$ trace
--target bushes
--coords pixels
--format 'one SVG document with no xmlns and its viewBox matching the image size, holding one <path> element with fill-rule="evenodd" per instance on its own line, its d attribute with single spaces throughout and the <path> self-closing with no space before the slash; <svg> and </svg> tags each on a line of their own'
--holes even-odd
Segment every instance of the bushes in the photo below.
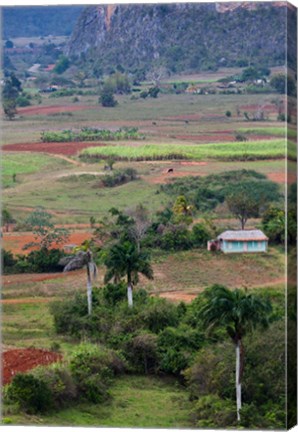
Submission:
<svg viewBox="0 0 298 432">
<path fill-rule="evenodd" d="M 10 252 L 4 251 L 3 258 L 4 258 L 3 265 L 3 270 L 4 274 L 11 273 L 9 274 L 20 273 L 33 273 L 54 272 L 58 272 L 62 270 L 62 268 L 59 264 L 60 259 L 66 255 L 64 252 L 58 249 L 54 249 L 48 250 L 42 247 L 42 249 L 35 251 L 30 252 L 28 255 L 18 255 L 16 260 Z"/>
<path fill-rule="evenodd" d="M 15 376 L 10 384 L 6 388 L 4 397 L 7 403 L 16 403 L 20 409 L 30 414 L 42 413 L 56 409 L 60 409 L 74 402 L 81 400 L 86 400 L 93 403 L 97 403 L 105 401 L 110 397 L 108 391 L 112 378 L 116 375 L 124 372 L 125 368 L 125 364 L 115 352 L 93 344 L 81 344 L 70 356 L 69 364 L 55 364 L 45 367 L 38 367 L 29 373 L 20 373 Z"/>
<path fill-rule="evenodd" d="M 68 368 L 64 365 L 58 363 L 45 367 L 39 367 L 33 370 L 32 373 L 36 379 L 43 381 L 51 392 L 52 406 L 54 409 L 58 409 L 68 404 L 73 401 L 77 399 L 77 389 L 73 378 Z"/>
<path fill-rule="evenodd" d="M 135 169 L 131 168 L 125 168 L 127 169 L 115 171 L 111 174 L 108 174 L 102 177 L 101 180 L 104 186 L 107 187 L 113 187 L 121 185 L 137 179 L 137 172 Z"/>
<path fill-rule="evenodd" d="M 107 129 L 100 129 L 85 127 L 80 130 L 79 132 L 75 132 L 71 130 L 53 131 L 46 131 L 42 132 L 41 137 L 42 142 L 69 142 L 76 141 L 74 142 L 87 141 L 95 141 L 102 140 L 106 141 L 123 140 L 132 139 L 130 140 L 144 139 L 143 135 L 139 134 L 138 128 L 132 127 L 126 127 L 120 128 L 116 131 L 112 131 Z"/>
<path fill-rule="evenodd" d="M 85 399 L 93 403 L 103 402 L 109 398 L 108 388 L 111 382 L 111 380 L 116 374 L 123 373 L 125 369 L 124 362 L 113 352 L 98 345 L 84 343 L 80 345 L 71 357 L 69 367 L 78 389 L 79 394 Z"/>
<path fill-rule="evenodd" d="M 154 333 L 158 333 L 164 329 L 165 327 L 178 325 L 178 321 L 179 319 L 177 307 L 170 303 L 164 299 L 150 298 L 147 303 L 145 308 L 141 313 L 141 318 L 145 325 L 149 330 Z"/>
<path fill-rule="evenodd" d="M 153 334 L 147 333 L 141 333 L 130 340 L 126 343 L 125 350 L 125 354 L 127 358 L 130 362 L 134 369 L 138 372 L 147 374 L 156 372 L 159 363 L 158 359 L 157 340 L 157 336 Z"/>
<path fill-rule="evenodd" d="M 4 249 L 2 251 L 2 265 L 3 265 L 2 269 L 3 274 L 5 274 L 13 272 L 14 266 L 15 266 L 17 261 L 14 258 L 12 253 L 11 252 Z"/>
<path fill-rule="evenodd" d="M 17 403 L 21 409 L 28 413 L 33 414 L 40 412 L 44 412 L 50 409 L 53 404 L 53 397 L 50 389 L 45 380 L 38 378 L 31 374 L 16 374 L 6 391 L 5 396 L 6 400 L 13 403 Z"/>
<path fill-rule="evenodd" d="M 236 413 L 233 401 L 226 399 L 222 399 L 216 395 L 209 395 L 201 397 L 196 403 L 192 411 L 192 418 L 195 423 L 195 426 L 199 428 L 224 428 L 228 425 L 230 427 L 236 427 L 237 425 Z"/>
<path fill-rule="evenodd" d="M 188 365 L 195 352 L 201 347 L 204 339 L 200 331 L 196 330 L 185 324 L 180 324 L 179 326 L 166 328 L 158 335 L 158 344 L 160 356 L 160 368 L 163 372 L 179 375 Z"/>
</svg>

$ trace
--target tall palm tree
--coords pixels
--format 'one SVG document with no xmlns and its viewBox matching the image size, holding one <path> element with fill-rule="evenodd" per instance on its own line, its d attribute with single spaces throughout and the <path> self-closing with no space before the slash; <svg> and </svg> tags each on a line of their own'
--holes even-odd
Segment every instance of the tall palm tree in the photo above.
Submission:
<svg viewBox="0 0 298 432">
<path fill-rule="evenodd" d="M 236 289 L 232 291 L 225 287 L 220 285 L 214 285 L 205 291 L 205 296 L 207 300 L 206 304 L 201 308 L 202 317 L 206 327 L 212 328 L 218 326 L 225 326 L 228 334 L 235 345 L 236 353 L 236 393 L 237 415 L 237 420 L 240 421 L 241 399 L 241 383 L 243 372 L 244 358 L 243 337 L 248 331 L 252 331 L 258 326 L 266 327 L 268 324 L 268 316 L 272 309 L 269 300 L 264 300 L 258 296 L 247 292 L 246 290 Z"/>
<path fill-rule="evenodd" d="M 104 262 L 107 268 L 107 272 L 105 276 L 105 282 L 109 281 L 113 278 L 119 281 L 119 279 L 126 276 L 127 282 L 127 290 L 128 304 L 131 308 L 133 305 L 133 285 L 138 283 L 140 273 L 149 279 L 153 279 L 153 271 L 150 262 L 149 256 L 146 252 L 142 251 L 139 252 L 136 244 L 129 241 L 124 241 L 124 242 L 113 245 L 106 254 L 104 258 Z"/>
<path fill-rule="evenodd" d="M 69 259 L 63 262 L 63 258 L 60 263 L 65 265 L 63 271 L 66 272 L 82 268 L 82 267 L 86 266 L 87 278 L 87 297 L 88 311 L 88 315 L 91 315 L 92 311 L 92 281 L 96 278 L 97 274 L 97 267 L 93 259 L 93 255 L 90 246 L 90 241 L 86 240 L 81 246 L 75 248 L 75 255 Z"/>
</svg>

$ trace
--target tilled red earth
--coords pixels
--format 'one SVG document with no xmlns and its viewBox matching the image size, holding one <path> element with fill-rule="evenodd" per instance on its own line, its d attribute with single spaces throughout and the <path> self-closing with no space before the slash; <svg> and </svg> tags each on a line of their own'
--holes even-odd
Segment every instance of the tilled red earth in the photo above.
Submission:
<svg viewBox="0 0 298 432">
<path fill-rule="evenodd" d="M 2 151 L 14 151 L 21 152 L 23 151 L 40 152 L 59 155 L 63 155 L 70 156 L 75 155 L 82 150 L 86 148 L 95 146 L 100 147 L 105 145 L 104 143 L 96 142 L 69 142 L 59 143 L 53 142 L 49 143 L 38 142 L 34 143 L 25 143 L 9 144 L 2 147 Z"/>
<path fill-rule="evenodd" d="M 40 349 L 13 349 L 7 351 L 3 353 L 2 357 L 3 373 L 3 383 L 4 385 L 10 382 L 15 374 L 19 372 L 25 372 L 34 368 L 40 365 L 48 365 L 52 363 L 60 361 L 62 358 L 61 354 Z"/>
<path fill-rule="evenodd" d="M 97 109 L 100 107 L 93 105 L 58 105 L 52 105 L 50 106 L 31 106 L 22 108 L 18 108 L 18 114 L 23 115 L 50 115 L 52 114 L 68 112 L 85 110 L 92 109 Z"/>
</svg>

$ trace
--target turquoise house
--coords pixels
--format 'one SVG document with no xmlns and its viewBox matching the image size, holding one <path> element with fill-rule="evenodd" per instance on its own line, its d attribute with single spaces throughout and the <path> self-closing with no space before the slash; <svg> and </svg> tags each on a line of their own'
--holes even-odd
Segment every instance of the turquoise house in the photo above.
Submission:
<svg viewBox="0 0 298 432">
<path fill-rule="evenodd" d="M 235 231 L 229 230 L 231 231 L 226 231 L 221 234 L 214 240 L 208 241 L 208 250 L 220 250 L 225 253 L 246 253 L 267 252 L 268 244 L 268 239 L 265 235 L 261 230 L 243 230 Z"/>
</svg>

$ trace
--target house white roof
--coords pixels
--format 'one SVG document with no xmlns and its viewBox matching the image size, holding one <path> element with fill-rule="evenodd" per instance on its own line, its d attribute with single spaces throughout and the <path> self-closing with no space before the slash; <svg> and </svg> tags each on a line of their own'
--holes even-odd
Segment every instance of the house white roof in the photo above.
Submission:
<svg viewBox="0 0 298 432">
<path fill-rule="evenodd" d="M 241 230 L 235 231 L 229 230 L 224 232 L 217 237 L 218 240 L 223 239 L 221 240 L 232 241 L 257 241 L 268 240 L 268 237 L 260 230 Z"/>
</svg>

